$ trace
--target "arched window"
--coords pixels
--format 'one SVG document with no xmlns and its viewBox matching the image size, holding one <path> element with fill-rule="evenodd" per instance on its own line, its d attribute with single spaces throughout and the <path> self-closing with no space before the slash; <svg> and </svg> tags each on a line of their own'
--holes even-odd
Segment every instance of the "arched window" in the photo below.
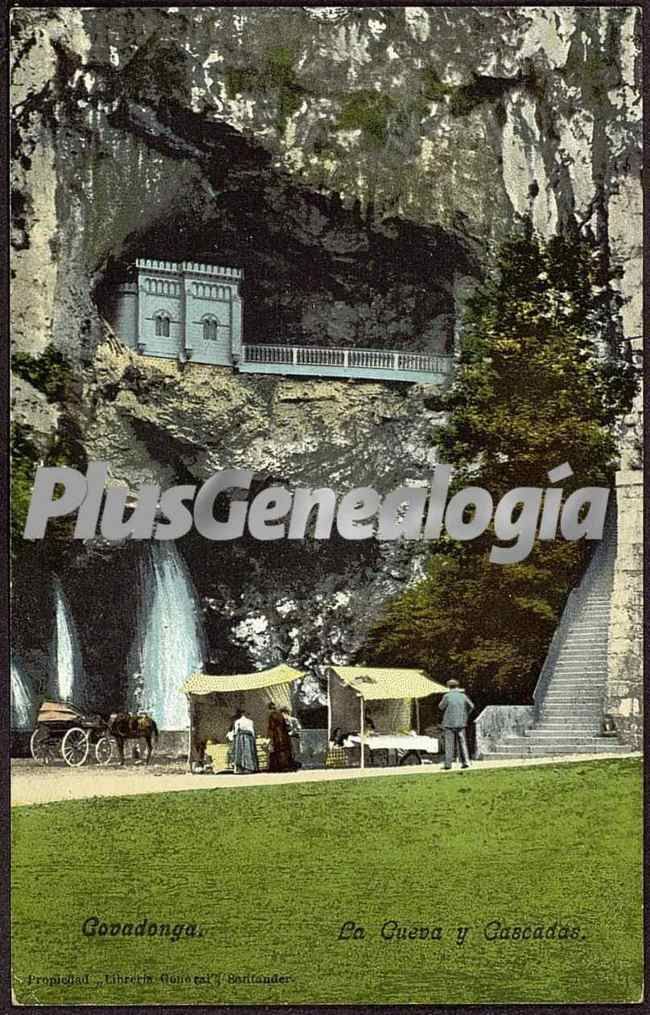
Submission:
<svg viewBox="0 0 650 1015">
<path fill-rule="evenodd" d="M 163 311 L 159 311 L 154 315 L 155 329 L 155 335 L 162 337 L 170 337 L 170 319 L 168 314 Z"/>
<path fill-rule="evenodd" d="M 203 339 L 206 340 L 216 341 L 218 337 L 218 322 L 216 318 L 210 315 L 203 318 Z"/>
</svg>

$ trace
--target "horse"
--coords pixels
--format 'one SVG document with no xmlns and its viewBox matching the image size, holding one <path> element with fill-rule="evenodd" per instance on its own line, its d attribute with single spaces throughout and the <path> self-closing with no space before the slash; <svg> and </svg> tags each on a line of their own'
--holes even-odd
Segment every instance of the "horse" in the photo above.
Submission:
<svg viewBox="0 0 650 1015">
<path fill-rule="evenodd" d="M 124 765 L 124 741 L 129 740 L 145 739 L 147 746 L 147 752 L 145 764 L 149 763 L 152 753 L 152 738 L 157 742 L 159 733 L 157 725 L 154 719 L 146 713 L 133 714 L 129 713 L 113 713 L 108 719 L 108 732 L 116 741 L 119 753 L 120 765 Z M 134 753 L 138 749 L 134 747 Z"/>
</svg>

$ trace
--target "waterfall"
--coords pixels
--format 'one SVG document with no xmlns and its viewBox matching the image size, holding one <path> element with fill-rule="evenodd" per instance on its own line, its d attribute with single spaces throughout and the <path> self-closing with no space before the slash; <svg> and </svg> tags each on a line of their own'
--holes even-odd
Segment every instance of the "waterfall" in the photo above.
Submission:
<svg viewBox="0 0 650 1015">
<path fill-rule="evenodd" d="M 11 665 L 11 729 L 18 730 L 31 730 L 34 724 L 34 702 L 29 683 L 21 667 L 16 660 L 12 658 Z"/>
<path fill-rule="evenodd" d="M 173 541 L 151 544 L 142 571 L 142 604 L 135 639 L 129 658 L 129 674 L 128 703 L 131 710 L 143 710 L 152 715 L 161 730 L 185 730 L 188 725 L 187 703 L 179 688 L 192 672 L 202 670 L 204 655 L 199 606 L 189 573 Z"/>
<path fill-rule="evenodd" d="M 59 579 L 55 577 L 54 582 L 55 616 L 55 626 L 50 655 L 50 677 L 48 687 L 48 693 L 58 700 L 72 702 L 80 706 L 83 705 L 81 686 L 82 682 L 82 669 L 79 642 L 75 625 Z"/>
</svg>

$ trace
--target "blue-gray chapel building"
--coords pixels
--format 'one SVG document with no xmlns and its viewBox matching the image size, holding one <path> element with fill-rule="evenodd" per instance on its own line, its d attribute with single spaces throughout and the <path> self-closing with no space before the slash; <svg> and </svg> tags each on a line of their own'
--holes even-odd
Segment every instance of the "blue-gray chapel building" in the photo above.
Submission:
<svg viewBox="0 0 650 1015">
<path fill-rule="evenodd" d="M 112 324 L 119 337 L 127 345 L 145 355 L 233 367 L 241 355 L 242 327 L 242 304 L 239 287 L 242 277 L 241 269 L 188 261 L 176 262 L 152 259 L 136 259 L 136 281 L 124 282 L 117 287 Z"/>
</svg>

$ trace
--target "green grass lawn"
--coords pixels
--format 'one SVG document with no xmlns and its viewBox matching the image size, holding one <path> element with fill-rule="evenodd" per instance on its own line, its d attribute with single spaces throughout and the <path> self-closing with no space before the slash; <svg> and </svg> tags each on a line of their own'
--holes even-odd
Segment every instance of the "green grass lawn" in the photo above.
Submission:
<svg viewBox="0 0 650 1015">
<path fill-rule="evenodd" d="M 622 1002 L 640 999 L 642 976 L 642 772 L 637 758 L 435 776 L 424 774 L 351 781 L 197 791 L 165 795 L 66 802 L 16 809 L 13 818 L 13 974 L 17 1002 L 55 1004 L 347 1002 L 352 1003 Z M 92 915 L 110 923 L 197 924 L 203 935 L 194 937 L 83 936 L 81 923 Z M 380 928 L 390 920 L 405 928 L 441 928 L 441 938 L 384 940 Z M 555 928 L 555 937 L 490 940 L 496 920 L 503 927 Z M 88 984 L 43 984 L 28 977 L 87 976 Z M 365 936 L 340 940 L 340 929 L 347 920 L 364 929 Z M 150 977 L 150 983 L 114 985 L 111 975 Z M 281 983 L 245 982 L 247 977 L 289 977 Z M 457 944 L 457 927 L 470 927 L 463 945 Z"/>
</svg>

